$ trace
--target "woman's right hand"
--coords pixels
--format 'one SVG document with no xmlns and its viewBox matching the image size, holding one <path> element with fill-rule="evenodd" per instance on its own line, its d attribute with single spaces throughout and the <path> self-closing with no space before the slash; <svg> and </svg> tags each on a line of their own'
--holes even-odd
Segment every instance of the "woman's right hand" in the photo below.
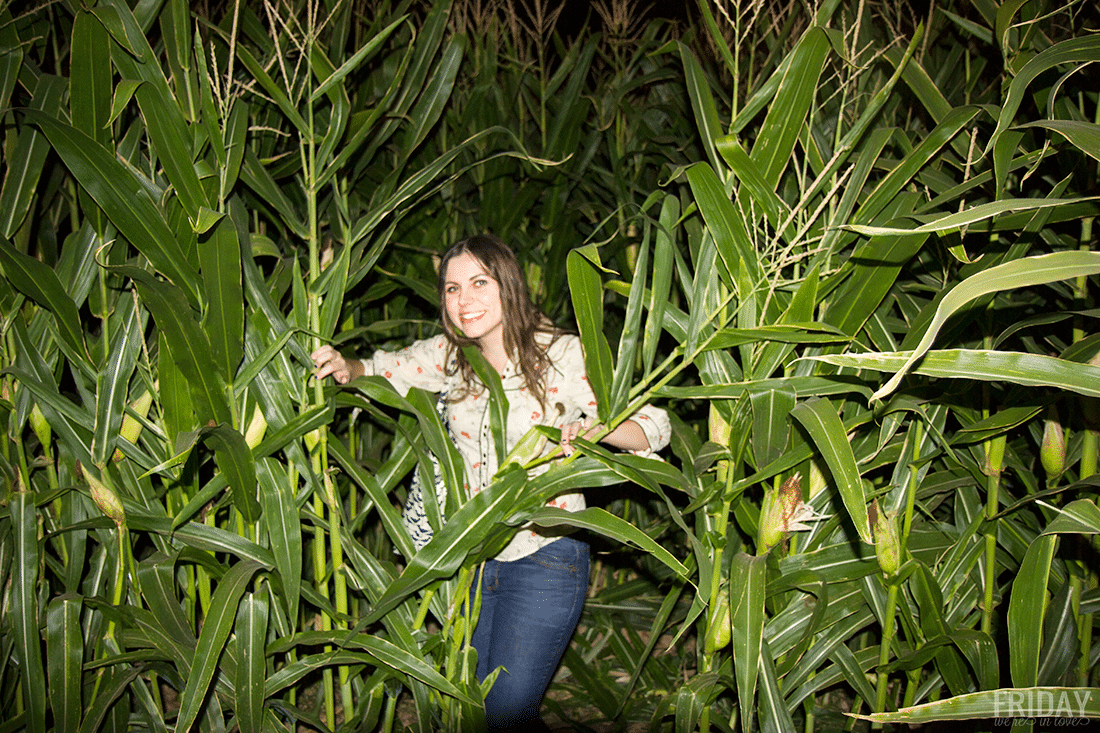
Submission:
<svg viewBox="0 0 1100 733">
<path fill-rule="evenodd" d="M 311 357 L 315 365 L 315 375 L 319 380 L 331 375 L 338 384 L 345 384 L 354 378 L 363 375 L 362 363 L 355 359 L 347 359 L 330 345 L 324 345 L 312 353 Z"/>
</svg>

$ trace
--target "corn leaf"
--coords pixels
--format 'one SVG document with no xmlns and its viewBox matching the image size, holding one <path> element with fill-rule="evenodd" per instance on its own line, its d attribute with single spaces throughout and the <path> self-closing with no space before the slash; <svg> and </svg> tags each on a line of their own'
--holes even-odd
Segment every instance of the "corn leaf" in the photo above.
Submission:
<svg viewBox="0 0 1100 733">
<path fill-rule="evenodd" d="M 77 730 L 83 710 L 81 699 L 82 671 L 84 656 L 84 646 L 80 623 L 82 604 L 78 596 L 59 596 L 50 600 L 47 610 L 46 629 L 46 639 L 48 682 L 50 705 L 57 728 L 61 730 Z"/>
<path fill-rule="evenodd" d="M 236 229 L 228 218 L 222 218 L 212 230 L 198 238 L 198 252 L 206 305 L 204 329 L 210 344 L 214 364 L 226 382 L 231 382 L 241 361 L 243 354 L 245 308 L 241 272 L 241 250 Z"/>
<path fill-rule="evenodd" d="M 634 546 L 644 550 L 682 577 L 687 578 L 690 574 L 685 566 L 663 547 L 652 539 L 637 527 L 599 507 L 592 507 L 575 512 L 547 506 L 539 509 L 529 516 L 529 521 L 543 527 L 570 526 L 586 529 L 606 536 L 625 544 Z"/>
<path fill-rule="evenodd" d="M 872 400 L 880 400 L 894 390 L 911 366 L 927 352 L 943 324 L 952 314 L 971 301 L 988 293 L 1017 288 L 1027 287 L 1094 274 L 1100 271 L 1100 253 L 1084 251 L 1064 251 L 1012 261 L 992 267 L 969 277 L 944 296 L 937 307 L 935 316 L 912 354 L 892 378 L 872 396 Z"/>
<path fill-rule="evenodd" d="M 1100 534 L 1100 509 L 1092 499 L 1078 499 L 1062 507 L 1050 507 L 1058 512 L 1058 516 L 1044 529 L 1044 534 L 1072 533 L 1093 534 Z"/>
<path fill-rule="evenodd" d="M 988 718 L 1028 718 L 1062 716 L 1072 719 L 1100 718 L 1100 688 L 1074 687 L 1031 687 L 1027 688 L 1003 688 L 960 695 L 946 699 L 900 709 L 896 712 L 852 716 L 860 719 L 886 723 L 902 723 L 919 724 L 943 720 L 966 720 Z"/>
<path fill-rule="evenodd" d="M 836 410 L 826 399 L 816 399 L 798 404 L 790 413 L 806 430 L 828 465 L 846 508 L 861 539 L 868 544 L 873 544 L 868 518 L 867 502 L 862 481 L 852 448 Z"/>
<path fill-rule="evenodd" d="M 242 598 L 248 585 L 261 567 L 258 563 L 246 560 L 235 564 L 220 580 L 211 599 L 211 605 L 199 635 L 194 654 L 195 664 L 180 697 L 180 705 L 176 729 L 182 731 L 189 730 L 200 714 L 204 701 L 232 630 Z"/>
<path fill-rule="evenodd" d="M 740 551 L 733 559 L 730 569 L 730 580 L 729 585 L 731 618 L 733 626 L 732 638 L 734 666 L 743 729 L 752 731 L 757 679 L 760 668 L 765 616 L 764 608 L 765 598 L 766 565 L 764 557 L 755 557 Z M 762 698 L 767 696 L 770 690 L 761 689 Z M 767 710 L 767 706 L 762 703 L 761 707 Z"/>
<path fill-rule="evenodd" d="M 797 46 L 788 56 L 789 63 L 780 77 L 776 93 L 749 156 L 773 191 L 778 185 L 780 176 L 789 163 L 793 149 L 818 90 L 818 81 L 830 48 L 827 35 L 822 28 L 810 28 L 800 39 Z"/>
<path fill-rule="evenodd" d="M 199 303 L 196 268 L 184 254 L 171 230 L 143 187 L 122 164 L 117 161 L 112 153 L 81 132 L 46 115 L 36 114 L 31 118 L 43 131 L 68 168 L 124 236 L 148 258 L 155 268 L 174 282 L 187 295 L 191 304 Z"/>
<path fill-rule="evenodd" d="M 88 361 L 89 356 L 80 325 L 79 310 L 54 270 L 39 260 L 17 251 L 8 241 L 0 241 L 0 269 L 9 282 L 39 305 L 49 310 L 55 317 L 58 337 L 65 343 L 70 353 L 80 361 Z"/>
<path fill-rule="evenodd" d="M 1038 630 L 1043 629 L 1048 596 L 1047 586 L 1057 537 L 1053 535 L 1042 535 L 1032 543 L 1013 581 L 1007 616 L 1007 627 L 1009 635 L 1009 660 L 1012 683 L 1018 687 L 1032 687 L 1037 685 L 1043 636 Z"/>
<path fill-rule="evenodd" d="M 39 580 L 39 556 L 37 536 L 37 516 L 33 493 L 20 491 L 13 494 L 9 503 L 14 552 L 11 567 L 10 615 L 14 643 L 12 651 L 19 665 L 19 678 L 22 684 L 26 713 L 26 730 L 30 733 L 46 733 L 47 688 L 41 653 L 41 638 L 39 632 L 37 591 Z"/>
<path fill-rule="evenodd" d="M 96 415 L 92 446 L 92 460 L 95 465 L 102 467 L 113 453 L 119 438 L 119 431 L 122 425 L 130 378 L 134 371 L 141 348 L 141 325 L 138 309 L 131 306 L 124 311 L 125 320 L 114 329 L 106 362 L 97 376 L 96 393 Z"/>
<path fill-rule="evenodd" d="M 595 253 L 586 256 L 579 250 L 572 250 L 567 257 L 567 266 L 570 292 L 583 348 L 587 379 L 596 398 L 600 422 L 606 423 L 612 414 L 611 395 L 613 380 L 613 368 L 610 347 L 603 332 L 603 291 L 600 275 L 589 256 L 599 256 Z"/>
<path fill-rule="evenodd" d="M 9 155 L 5 156 L 6 169 L 0 194 L 0 235 L 7 237 L 13 236 L 33 208 L 31 202 L 39 183 L 40 178 L 49 150 L 49 143 L 40 131 L 31 126 L 24 126 Z M 52 115 L 60 106 L 67 86 L 63 78 L 48 74 L 41 74 L 38 78 L 32 102 L 33 109 Z"/>
<path fill-rule="evenodd" d="M 236 697 L 234 709 L 242 731 L 260 731 L 262 727 L 263 709 L 266 675 L 266 642 L 268 631 L 268 606 L 266 601 L 249 591 L 240 602 L 233 631 L 236 641 L 237 673 L 234 683 Z"/>
</svg>

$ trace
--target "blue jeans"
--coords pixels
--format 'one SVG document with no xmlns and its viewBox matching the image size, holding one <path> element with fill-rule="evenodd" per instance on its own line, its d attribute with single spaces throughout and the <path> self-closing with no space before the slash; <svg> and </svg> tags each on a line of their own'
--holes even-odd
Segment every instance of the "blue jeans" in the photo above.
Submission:
<svg viewBox="0 0 1100 733">
<path fill-rule="evenodd" d="M 486 698 L 486 723 L 490 730 L 526 724 L 540 725 L 539 709 L 545 692 L 577 624 L 586 598 L 589 575 L 589 547 L 587 543 L 563 536 L 529 556 L 510 562 L 490 560 L 485 563 L 481 584 L 483 605 L 471 641 L 478 653 L 477 675 L 480 681 L 499 665 L 504 667 Z"/>
</svg>

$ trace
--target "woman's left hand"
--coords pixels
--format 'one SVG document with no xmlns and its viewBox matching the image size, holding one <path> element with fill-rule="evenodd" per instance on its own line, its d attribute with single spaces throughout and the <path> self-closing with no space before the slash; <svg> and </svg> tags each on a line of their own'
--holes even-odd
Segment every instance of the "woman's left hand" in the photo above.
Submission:
<svg viewBox="0 0 1100 733">
<path fill-rule="evenodd" d="M 594 421 L 590 416 L 583 420 L 569 423 L 561 427 L 561 437 L 560 444 L 562 451 L 565 456 L 570 456 L 575 449 L 571 442 L 578 437 L 587 439 L 598 433 L 599 425 L 594 425 Z"/>
</svg>

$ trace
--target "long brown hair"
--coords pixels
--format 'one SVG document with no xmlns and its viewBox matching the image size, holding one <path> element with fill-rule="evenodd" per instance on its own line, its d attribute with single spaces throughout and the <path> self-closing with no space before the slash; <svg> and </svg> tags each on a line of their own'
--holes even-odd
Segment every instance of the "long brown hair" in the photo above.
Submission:
<svg viewBox="0 0 1100 733">
<path fill-rule="evenodd" d="M 445 302 L 446 275 L 449 261 L 462 254 L 470 254 L 499 285 L 502 312 L 503 342 L 506 353 L 514 359 L 527 387 L 545 409 L 545 379 L 552 364 L 546 353 L 549 344 L 536 341 L 536 334 L 548 334 L 550 344 L 565 331 L 556 326 L 532 303 L 525 277 L 513 252 L 502 240 L 492 234 L 478 234 L 454 243 L 442 256 L 439 266 L 437 285 L 443 327 L 455 359 L 454 373 L 461 373 L 466 386 L 459 394 L 449 396 L 450 401 L 459 401 L 467 396 L 477 383 L 474 372 L 460 348 L 470 345 L 478 345 L 476 341 L 460 335 L 447 313 Z"/>
</svg>

